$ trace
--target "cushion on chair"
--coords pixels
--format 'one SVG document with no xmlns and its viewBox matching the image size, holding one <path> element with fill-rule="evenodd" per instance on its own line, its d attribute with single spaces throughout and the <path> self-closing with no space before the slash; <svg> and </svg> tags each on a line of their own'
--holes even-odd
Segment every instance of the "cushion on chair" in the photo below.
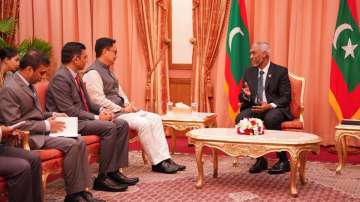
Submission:
<svg viewBox="0 0 360 202">
<path fill-rule="evenodd" d="M 39 154 L 41 161 L 44 161 L 57 158 L 62 158 L 63 156 L 62 152 L 60 150 L 54 149 L 45 149 L 43 150 L 36 150 Z"/>
<path fill-rule="evenodd" d="M 299 120 L 301 119 L 295 119 L 291 121 L 287 121 L 283 122 L 282 121 L 281 128 L 285 130 L 288 129 L 303 129 L 303 123 Z"/>
<path fill-rule="evenodd" d="M 85 141 L 86 145 L 94 144 L 95 143 L 99 143 L 100 141 L 100 137 L 96 135 L 88 135 L 86 136 L 82 136 L 82 139 Z"/>
<path fill-rule="evenodd" d="M 55 174 L 60 174 L 62 172 L 63 168 L 63 158 L 61 157 L 57 158 L 51 159 L 44 161 L 43 160 L 41 164 L 42 166 L 42 171 L 44 175 L 44 173 Z"/>
<path fill-rule="evenodd" d="M 291 87 L 291 99 L 290 108 L 294 119 L 296 119 L 300 117 L 301 109 L 301 101 L 302 85 L 303 85 L 302 81 L 289 76 Z"/>
<path fill-rule="evenodd" d="M 48 88 L 48 86 L 49 82 L 47 81 L 41 81 L 37 83 L 34 86 L 37 93 L 37 95 L 39 99 L 39 101 L 43 111 L 45 111 L 46 100 L 46 96 Z"/>
</svg>

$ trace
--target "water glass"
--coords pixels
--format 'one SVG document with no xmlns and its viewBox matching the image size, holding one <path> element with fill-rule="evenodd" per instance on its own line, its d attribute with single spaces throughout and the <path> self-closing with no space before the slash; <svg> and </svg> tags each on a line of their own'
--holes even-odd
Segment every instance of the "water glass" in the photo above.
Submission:
<svg viewBox="0 0 360 202">
<path fill-rule="evenodd" d="M 172 113 L 173 107 L 173 102 L 169 101 L 168 103 L 167 101 L 167 111 L 168 115 L 170 113 Z"/>
<path fill-rule="evenodd" d="M 198 111 L 198 104 L 196 102 L 192 102 L 194 103 L 191 103 L 191 112 L 193 113 L 197 113 Z"/>
</svg>

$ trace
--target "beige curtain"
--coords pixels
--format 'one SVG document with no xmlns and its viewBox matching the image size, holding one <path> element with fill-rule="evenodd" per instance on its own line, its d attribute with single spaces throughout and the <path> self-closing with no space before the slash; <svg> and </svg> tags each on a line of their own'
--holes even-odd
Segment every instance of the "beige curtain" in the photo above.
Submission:
<svg viewBox="0 0 360 202">
<path fill-rule="evenodd" d="M 169 42 L 170 44 L 168 22 L 172 19 L 169 19 L 170 5 L 170 0 L 137 0 L 136 5 L 137 25 L 145 54 L 146 68 L 147 72 L 146 81 L 146 95 L 145 106 L 147 110 L 159 113 L 162 113 L 166 111 L 166 103 L 169 99 L 169 84 L 168 79 L 169 59 Z"/>
<path fill-rule="evenodd" d="M 0 3 L 0 19 L 10 18 L 11 17 L 18 21 L 19 17 L 19 14 L 20 0 L 1 0 Z M 6 37 L 2 36 L 5 40 L 6 42 L 10 44 L 14 44 L 15 34 L 17 32 L 13 32 L 13 34 L 5 36 Z"/>
<path fill-rule="evenodd" d="M 320 135 L 323 145 L 334 144 L 334 128 L 337 123 L 336 117 L 328 102 L 328 95 L 330 74 L 331 46 L 335 29 L 339 0 L 315 0 L 247 0 L 246 2 L 248 17 L 250 38 L 251 42 L 260 41 L 268 41 L 272 48 L 272 61 L 281 65 L 288 67 L 289 71 L 306 78 L 305 97 L 305 112 L 304 116 L 305 124 L 305 131 Z M 215 110 L 218 114 L 218 122 L 220 127 L 233 127 L 234 123 L 229 118 L 226 109 L 227 98 L 223 88 L 224 80 L 225 52 L 226 34 L 223 34 L 218 55 L 212 73 L 212 78 L 215 84 L 215 93 L 216 103 Z M 357 10 L 359 14 L 360 7 L 358 2 Z"/>
<path fill-rule="evenodd" d="M 136 27 L 135 6 L 135 1 L 125 0 L 118 1 L 104 0 L 20 0 L 20 5 L 19 28 L 17 34 L 17 41 L 35 37 L 43 39 L 47 41 L 52 45 L 51 72 L 53 72 L 59 67 L 60 63 L 61 48 L 66 42 L 73 41 L 79 41 L 86 45 L 89 58 L 88 66 L 95 60 L 94 44 L 96 39 L 100 37 L 113 37 L 117 42 L 117 60 L 113 67 L 113 71 L 118 78 L 122 87 L 132 102 L 144 109 L 145 103 L 144 99 L 146 74 L 144 54 L 139 39 L 139 33 Z"/>
<path fill-rule="evenodd" d="M 214 111 L 214 91 L 210 73 L 214 62 L 217 56 L 217 52 L 224 28 L 227 10 L 229 9 L 229 0 L 193 0 L 193 29 L 194 39 L 192 40 L 194 48 L 193 49 L 193 57 L 192 61 L 193 65 L 192 84 L 192 102 L 198 103 L 199 111 L 212 112 Z"/>
</svg>

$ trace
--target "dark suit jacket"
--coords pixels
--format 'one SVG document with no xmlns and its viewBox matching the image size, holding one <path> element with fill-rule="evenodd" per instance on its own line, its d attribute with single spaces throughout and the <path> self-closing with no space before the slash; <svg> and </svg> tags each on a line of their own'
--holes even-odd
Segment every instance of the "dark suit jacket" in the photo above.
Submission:
<svg viewBox="0 0 360 202">
<path fill-rule="evenodd" d="M 267 103 L 273 103 L 277 105 L 277 106 L 289 120 L 293 118 L 290 111 L 291 93 L 291 87 L 288 75 L 288 72 L 287 68 L 278 65 L 271 62 L 270 64 L 265 82 L 265 91 Z M 247 82 L 251 92 L 250 100 L 246 97 L 242 91 L 239 96 L 239 99 L 242 104 L 240 109 L 245 109 L 251 107 L 255 104 L 255 100 L 257 92 L 258 74 L 259 69 L 255 67 L 251 67 L 246 70 L 243 80 L 243 83 Z"/>
<path fill-rule="evenodd" d="M 29 130 L 31 135 L 30 138 L 37 148 L 41 148 L 44 143 L 44 135 L 47 134 L 46 130 L 46 126 L 44 121 L 52 115 L 48 112 L 42 112 L 38 99 L 30 89 L 19 76 L 15 74 L 1 91 L 0 94 L 1 99 L 0 102 L 0 118 L 1 122 L 7 125 L 12 125 L 22 121 L 26 121 L 26 123 L 18 129 L 25 130 Z"/>
<path fill-rule="evenodd" d="M 81 82 L 82 87 L 83 87 L 86 99 L 90 109 L 90 112 L 87 112 L 82 102 L 80 92 L 73 77 L 68 69 L 62 64 L 50 82 L 48 88 L 46 99 L 46 110 L 53 112 L 57 111 L 60 112 L 65 113 L 69 116 L 73 117 L 77 117 L 81 120 L 94 120 L 95 114 L 99 114 L 100 106 L 93 103 L 91 101 L 86 90 L 85 85 Z M 79 129 L 80 131 L 80 124 Z"/>
</svg>

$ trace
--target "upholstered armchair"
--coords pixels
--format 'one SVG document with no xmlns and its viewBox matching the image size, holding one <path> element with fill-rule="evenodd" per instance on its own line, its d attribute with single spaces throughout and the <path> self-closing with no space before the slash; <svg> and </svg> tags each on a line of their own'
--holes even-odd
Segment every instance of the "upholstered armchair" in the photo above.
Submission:
<svg viewBox="0 0 360 202">
<path fill-rule="evenodd" d="M 281 129 L 283 130 L 298 131 L 302 131 L 304 127 L 303 118 L 304 107 L 303 103 L 305 84 L 305 79 L 289 72 L 289 77 L 291 88 L 291 98 L 290 109 L 294 119 L 290 121 L 286 121 L 281 124 Z M 238 164 L 238 158 L 235 158 L 233 165 L 235 168 Z M 241 103 L 239 103 L 239 108 L 241 108 Z"/>
<path fill-rule="evenodd" d="M 39 150 L 40 157 L 42 161 L 42 167 L 43 171 L 42 176 L 43 180 L 44 192 L 46 189 L 46 185 L 47 179 L 50 174 L 61 174 L 63 171 L 63 154 L 59 150 L 53 149 L 48 149 L 44 150 Z M 83 136 L 83 140 L 86 142 L 87 146 L 88 154 L 88 158 L 90 163 L 99 161 L 100 143 L 100 138 L 96 135 L 86 135 L 88 136 Z M 45 110 L 46 97 L 48 86 L 49 81 L 42 81 L 35 84 L 35 87 L 40 104 L 43 110 Z M 129 141 L 130 143 L 138 140 L 137 132 L 134 129 L 129 132 Z M 144 151 L 142 153 L 144 164 L 147 164 L 147 160 Z"/>
<path fill-rule="evenodd" d="M 291 114 L 292 114 L 294 119 L 291 121 L 286 121 L 281 124 L 281 126 L 282 130 L 286 130 L 299 131 L 303 130 L 304 126 L 303 117 L 304 107 L 303 103 L 304 95 L 305 83 L 305 79 L 289 72 L 289 76 L 291 87 L 291 99 L 292 99 L 290 104 Z"/>
</svg>

